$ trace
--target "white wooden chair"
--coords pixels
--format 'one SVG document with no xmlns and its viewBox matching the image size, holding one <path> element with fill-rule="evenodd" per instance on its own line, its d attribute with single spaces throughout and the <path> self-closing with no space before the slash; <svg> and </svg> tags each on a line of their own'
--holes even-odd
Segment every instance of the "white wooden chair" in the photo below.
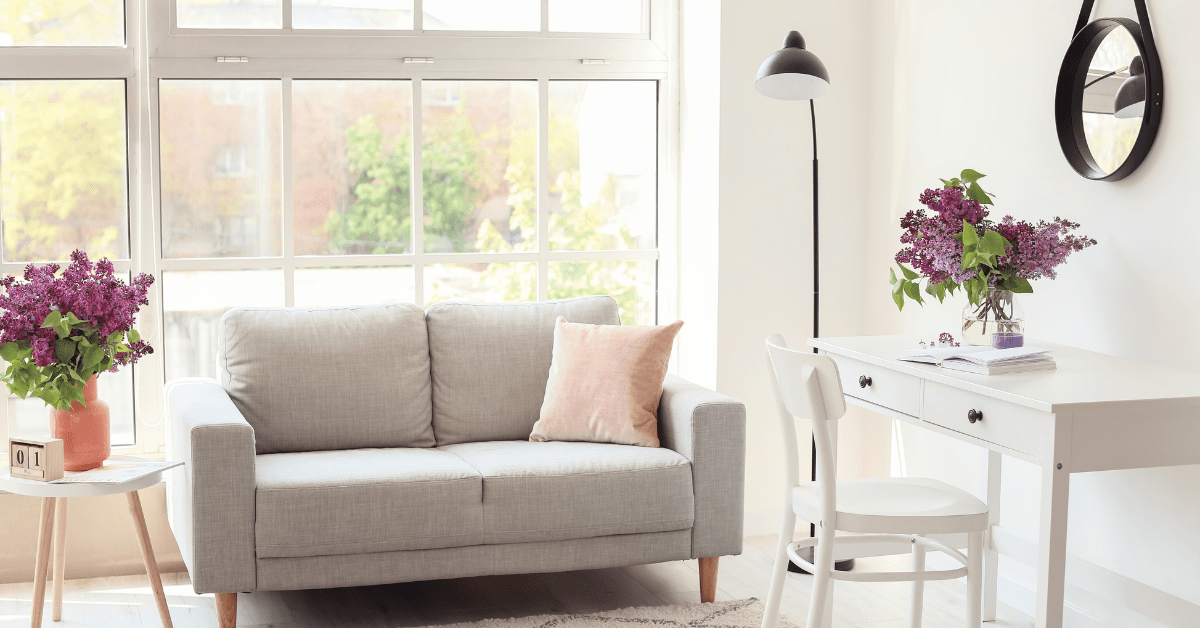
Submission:
<svg viewBox="0 0 1200 628">
<path fill-rule="evenodd" d="M 911 627 L 921 626 L 924 581 L 967 577 L 968 589 L 967 627 L 981 627 L 982 563 L 984 535 L 989 519 L 987 505 L 964 491 L 935 480 L 911 478 L 836 480 L 836 420 L 845 415 L 846 407 L 836 365 L 829 357 L 788 349 L 782 336 L 776 334 L 767 339 L 767 365 L 783 433 L 787 469 L 784 515 L 762 628 L 775 628 L 789 558 L 815 575 L 806 628 L 832 628 L 833 579 L 866 582 L 912 581 Z M 834 572 L 834 543 L 874 543 L 896 541 L 912 544 L 912 572 Z M 816 447 L 817 481 L 799 483 L 799 458 L 794 418 L 810 418 Z M 924 567 L 926 550 L 942 551 L 964 565 L 952 570 L 926 571 Z M 925 535 L 967 533 L 968 549 L 967 556 Z M 817 525 L 817 537 L 792 542 L 797 516 Z M 815 546 L 814 564 L 802 559 L 798 550 Z M 837 530 L 862 534 L 834 537 Z"/>
</svg>

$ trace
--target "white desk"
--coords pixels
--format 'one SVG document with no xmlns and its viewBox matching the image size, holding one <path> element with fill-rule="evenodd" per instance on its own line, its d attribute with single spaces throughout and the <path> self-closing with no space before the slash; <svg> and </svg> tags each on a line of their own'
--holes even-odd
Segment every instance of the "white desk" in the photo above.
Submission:
<svg viewBox="0 0 1200 628">
<path fill-rule="evenodd" d="M 994 621 L 998 565 L 997 548 L 991 537 L 998 531 L 1002 455 L 1014 456 L 1042 467 L 1041 517 L 1038 544 L 1037 627 L 1044 628 L 1062 627 L 1069 483 L 1071 473 L 1193 464 L 1200 464 L 1200 375 L 1038 341 L 1028 343 L 1052 349 L 1059 369 L 1055 371 L 1015 375 L 984 376 L 894 359 L 902 350 L 919 348 L 916 337 L 882 336 L 812 339 L 809 344 L 836 360 L 847 401 L 904 422 L 989 449 L 987 500 L 993 528 L 985 549 L 984 618 Z M 983 419 L 975 422 L 968 420 L 969 410 L 982 411 Z M 870 379 L 869 385 L 859 385 L 863 376 Z"/>
</svg>

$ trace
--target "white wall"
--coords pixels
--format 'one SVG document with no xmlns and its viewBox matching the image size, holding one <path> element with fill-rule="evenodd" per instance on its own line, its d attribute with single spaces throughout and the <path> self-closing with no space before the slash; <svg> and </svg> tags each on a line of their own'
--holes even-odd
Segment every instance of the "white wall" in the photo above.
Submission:
<svg viewBox="0 0 1200 628">
<path fill-rule="evenodd" d="M 893 94 L 878 101 L 871 113 L 874 127 L 892 132 L 871 150 L 880 179 L 873 183 L 866 223 L 870 245 L 864 249 L 864 330 L 870 333 L 953 331 L 962 305 L 960 300 L 897 312 L 888 295 L 887 268 L 898 245 L 900 215 L 916 206 L 917 193 L 968 166 L 987 174 L 984 187 L 997 195 L 994 213 L 1032 220 L 1060 215 L 1082 223 L 1084 231 L 1100 244 L 1074 256 L 1054 281 L 1040 281 L 1022 298 L 1033 337 L 1200 373 L 1200 329 L 1193 326 L 1200 299 L 1191 279 L 1200 214 L 1196 207 L 1193 174 L 1200 131 L 1200 88 L 1193 65 L 1200 52 L 1194 28 L 1200 21 L 1200 4 L 1190 0 L 1151 0 L 1149 9 L 1165 73 L 1164 118 L 1153 150 L 1137 172 L 1118 183 L 1091 182 L 1076 175 L 1062 156 L 1055 133 L 1053 106 L 1056 77 L 1078 13 L 1078 2 L 922 0 L 877 3 L 874 31 L 879 38 L 894 37 L 892 54 L 875 54 L 876 70 L 893 78 L 874 87 Z M 1077 475 L 1072 480 L 1068 553 L 1198 605 L 1200 602 L 1200 469 L 1193 467 Z M 981 451 L 926 432 L 908 428 L 903 434 L 909 474 L 933 476 L 977 492 L 982 488 L 971 471 L 984 467 Z M 1006 459 L 1001 523 L 1034 540 L 1037 536 L 1039 478 L 1033 466 Z M 1132 1 L 1101 0 L 1094 15 L 1136 18 Z M 1023 569 L 1009 569 L 1014 580 L 1029 577 Z"/>
<path fill-rule="evenodd" d="M 817 102 L 822 162 L 822 334 L 829 335 L 954 332 L 962 305 L 957 299 L 898 312 L 890 299 L 887 270 L 899 245 L 899 219 L 936 180 L 969 167 L 988 174 L 984 187 L 998 195 L 995 211 L 1033 220 L 1061 215 L 1079 221 L 1100 244 L 1073 257 L 1055 281 L 1041 281 L 1023 301 L 1035 337 L 1200 373 L 1200 330 L 1192 327 L 1200 301 L 1191 273 L 1200 217 L 1193 199 L 1195 151 L 1200 125 L 1200 87 L 1192 64 L 1200 55 L 1200 41 L 1191 32 L 1200 20 L 1200 4 L 1187 0 L 1152 0 L 1150 10 L 1165 71 L 1165 115 L 1156 144 L 1139 171 L 1120 183 L 1084 181 L 1068 166 L 1057 144 L 1053 113 L 1055 80 L 1079 10 L 1079 2 L 948 0 L 873 0 L 839 1 L 728 0 L 720 7 L 719 70 L 691 79 L 719 84 L 719 162 L 702 198 L 716 190 L 715 233 L 688 245 L 709 247 L 716 265 L 703 267 L 706 291 L 716 285 L 717 321 L 706 358 L 716 357 L 716 388 L 746 403 L 749 417 L 746 508 L 748 533 L 774 533 L 783 461 L 763 365 L 762 340 L 777 331 L 797 345 L 810 335 L 810 144 L 806 104 L 765 100 L 751 87 L 756 69 L 789 29 L 799 30 L 830 71 L 832 91 Z M 1200 596 L 1200 467 L 1079 475 L 1072 482 L 1069 554 L 1198 605 Z M 910 474 L 932 476 L 982 494 L 983 451 L 925 432 L 905 428 L 897 445 Z M 859 411 L 844 421 L 842 469 L 856 475 L 885 475 L 892 428 L 885 419 Z M 1039 474 L 1031 465 L 1006 459 L 1001 523 L 1032 539 L 1037 537 Z M 1099 0 L 1096 15 L 1135 17 L 1132 1 Z M 1014 582 L 1031 582 L 1030 570 L 1005 562 L 1004 575 Z M 685 188 L 682 221 L 692 212 Z M 715 4 L 683 1 L 685 19 L 689 8 Z"/>
</svg>

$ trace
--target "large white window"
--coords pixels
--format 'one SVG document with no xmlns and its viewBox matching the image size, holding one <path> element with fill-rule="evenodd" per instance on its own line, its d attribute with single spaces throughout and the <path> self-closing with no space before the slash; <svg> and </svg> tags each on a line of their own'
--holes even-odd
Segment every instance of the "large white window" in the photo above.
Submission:
<svg viewBox="0 0 1200 628">
<path fill-rule="evenodd" d="M 164 444 L 159 416 L 162 383 L 174 377 L 215 375 L 216 330 L 222 313 L 238 305 L 313 306 L 411 301 L 425 306 L 442 300 L 527 301 L 606 293 L 617 298 L 624 323 L 653 323 L 673 306 L 660 298 L 664 261 L 669 268 L 674 219 L 671 161 L 670 0 L 151 0 L 146 4 L 113 0 L 17 0 L 18 9 L 0 15 L 0 101 L 0 211 L 3 272 L 18 273 L 25 262 L 60 260 L 76 246 L 115 260 L 123 272 L 153 272 L 159 283 L 140 324 L 158 351 L 133 371 L 101 377 L 103 397 L 114 405 L 114 443 L 153 453 Z M 4 425 L 11 432 L 45 432 L 45 409 L 10 400 Z"/>
</svg>

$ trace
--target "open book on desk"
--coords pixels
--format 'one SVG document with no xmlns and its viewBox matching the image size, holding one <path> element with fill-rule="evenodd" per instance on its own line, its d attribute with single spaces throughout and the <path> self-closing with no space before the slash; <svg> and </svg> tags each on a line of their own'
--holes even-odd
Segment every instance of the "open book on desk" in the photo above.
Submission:
<svg viewBox="0 0 1200 628">
<path fill-rule="evenodd" d="M 986 346 L 968 346 L 966 347 L 937 347 L 907 351 L 897 357 L 898 360 L 933 364 L 950 369 L 982 374 L 1008 374 L 1056 369 L 1056 364 L 1048 349 L 1036 347 L 1020 347 L 1005 349 L 996 349 Z"/>
</svg>

